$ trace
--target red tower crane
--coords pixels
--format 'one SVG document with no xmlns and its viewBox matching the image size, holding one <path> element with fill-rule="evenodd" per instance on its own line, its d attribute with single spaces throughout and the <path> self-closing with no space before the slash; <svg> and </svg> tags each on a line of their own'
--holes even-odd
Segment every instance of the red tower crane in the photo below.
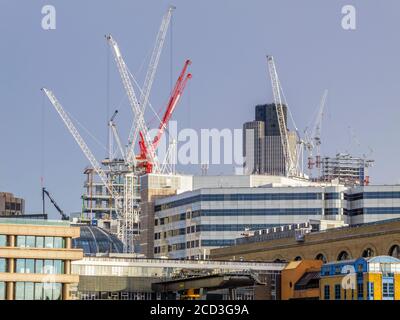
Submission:
<svg viewBox="0 0 400 320">
<path fill-rule="evenodd" d="M 183 68 L 177 80 L 174 88 L 171 94 L 166 110 L 162 119 L 159 126 L 157 134 L 154 138 L 152 142 L 153 150 L 156 150 L 167 125 L 181 97 L 188 80 L 192 77 L 191 73 L 186 74 L 188 66 L 191 64 L 191 60 L 186 60 Z M 140 138 L 139 142 L 140 154 L 136 159 L 141 161 L 140 165 L 146 168 L 146 173 L 151 173 L 153 165 L 148 159 L 148 151 L 144 139 L 144 135 L 139 131 Z"/>
</svg>

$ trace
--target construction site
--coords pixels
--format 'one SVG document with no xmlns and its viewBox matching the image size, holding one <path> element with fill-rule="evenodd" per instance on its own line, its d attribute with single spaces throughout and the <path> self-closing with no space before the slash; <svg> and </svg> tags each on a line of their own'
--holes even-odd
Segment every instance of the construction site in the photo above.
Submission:
<svg viewBox="0 0 400 320">
<path fill-rule="evenodd" d="M 50 88 L 41 89 L 86 157 L 89 164 L 83 171 L 85 178 L 83 185 L 82 212 L 78 222 L 97 226 L 115 235 L 121 240 L 125 253 L 142 253 L 149 257 L 168 257 L 170 252 L 189 249 L 197 254 L 187 253 L 176 258 L 207 258 L 210 250 L 196 249 L 204 240 L 189 233 L 196 233 L 196 213 L 198 209 L 186 207 L 177 215 L 165 217 L 160 213 L 169 208 L 169 199 L 176 201 L 197 190 L 225 188 L 262 188 L 277 189 L 281 187 L 312 188 L 346 187 L 369 186 L 370 179 L 366 169 L 372 166 L 373 160 L 346 154 L 338 154 L 333 157 L 321 155 L 321 128 L 329 91 L 324 92 L 312 127 L 306 129 L 302 135 L 294 122 L 280 82 L 274 57 L 267 54 L 266 60 L 272 87 L 273 100 L 270 104 L 256 106 L 256 120 L 243 124 L 243 136 L 244 176 L 207 176 L 204 163 L 202 167 L 203 177 L 176 173 L 176 154 L 177 142 L 166 134 L 168 124 L 192 76 L 189 71 L 191 60 L 182 61 L 181 70 L 163 112 L 158 114 L 150 103 L 150 97 L 166 36 L 175 7 L 170 6 L 163 16 L 154 44 L 143 85 L 139 85 L 129 69 L 123 53 L 114 37 L 109 34 L 105 38 L 109 46 L 132 112 L 132 120 L 128 137 L 121 138 L 117 127 L 118 109 L 114 112 L 108 123 L 108 157 L 101 160 L 97 159 L 79 132 L 69 115 Z M 229 239 L 233 239 L 247 230 L 263 229 L 271 226 L 267 223 L 237 224 Z M 344 219 L 343 208 L 337 211 L 328 206 L 322 210 L 324 218 L 331 216 L 333 220 Z M 156 135 L 152 136 L 145 115 L 150 112 L 159 122 Z M 161 140 L 167 138 L 168 149 L 163 159 L 159 158 L 158 150 Z M 207 243 L 212 248 L 233 244 L 228 238 L 218 242 L 217 238 Z M 160 226 L 184 220 L 186 226 L 164 230 Z M 305 223 L 309 216 L 301 217 L 294 212 L 296 223 Z M 43 202 L 46 195 L 61 213 L 57 205 L 48 192 L 43 189 Z M 187 235 L 184 241 L 167 240 L 183 234 Z M 289 131 L 288 114 L 295 128 Z M 287 223 L 282 220 L 274 224 Z M 62 219 L 70 219 L 65 214 Z M 220 224 L 230 224 L 226 221 Z"/>
</svg>

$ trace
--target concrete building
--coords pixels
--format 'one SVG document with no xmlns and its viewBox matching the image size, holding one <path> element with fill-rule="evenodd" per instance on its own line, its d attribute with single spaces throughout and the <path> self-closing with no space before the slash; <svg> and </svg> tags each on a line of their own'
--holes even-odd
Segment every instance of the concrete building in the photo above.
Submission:
<svg viewBox="0 0 400 320">
<path fill-rule="evenodd" d="M 208 299 L 212 297 L 222 299 L 229 299 L 229 288 L 234 289 L 235 299 L 254 299 L 258 296 L 267 299 L 275 300 L 280 298 L 280 274 L 286 264 L 282 263 L 252 262 L 210 261 L 199 260 L 191 261 L 164 259 L 144 259 L 131 254 L 108 254 L 91 257 L 85 257 L 81 260 L 72 262 L 72 273 L 79 275 L 79 284 L 73 287 L 72 293 L 74 298 L 85 300 L 114 299 L 129 300 L 167 300 L 185 299 L 190 295 L 189 291 L 196 292 L 195 297 L 201 299 Z"/>
<path fill-rule="evenodd" d="M 202 177 L 203 188 L 156 200 L 155 205 L 154 253 L 156 257 L 167 257 L 177 259 L 183 259 L 208 258 L 210 250 L 214 248 L 234 245 L 237 238 L 246 231 L 257 230 L 289 224 L 306 222 L 312 219 L 324 219 L 339 220 L 343 219 L 342 201 L 331 199 L 333 194 L 340 194 L 343 190 L 342 186 L 317 186 L 305 181 L 288 179 L 283 177 L 254 176 L 246 176 L 221 177 L 218 182 L 218 177 Z M 239 184 L 241 187 L 232 187 Z"/>
<path fill-rule="evenodd" d="M 321 267 L 320 280 L 320 300 L 400 300 L 400 259 L 388 256 L 376 256 L 376 257 L 352 259 L 352 260 L 327 263 Z"/>
<path fill-rule="evenodd" d="M 147 256 L 146 257 L 151 258 L 154 254 L 154 238 L 155 216 L 154 208 L 156 199 L 162 198 L 168 196 L 178 194 L 184 191 L 192 189 L 192 176 L 175 175 L 151 174 L 148 174 L 141 176 L 140 183 L 141 204 L 140 209 L 140 252 Z"/>
<path fill-rule="evenodd" d="M 266 104 L 255 106 L 255 121 L 247 122 L 243 124 L 243 143 L 244 169 L 245 174 L 265 174 L 282 176 L 286 175 L 286 169 L 276 109 L 275 104 Z M 289 145 L 294 162 L 296 158 L 296 148 L 297 138 L 295 132 L 288 132 Z M 287 125 L 287 107 L 283 105 L 286 127 Z"/>
<path fill-rule="evenodd" d="M 24 199 L 15 197 L 12 193 L 4 192 L 0 192 L 0 216 L 9 216 L 24 215 L 25 209 L 25 203 Z"/>
<path fill-rule="evenodd" d="M 400 258 L 400 218 L 375 222 L 364 224 L 306 233 L 300 239 L 292 234 L 287 235 L 283 232 L 281 237 L 270 238 L 264 239 L 257 236 L 247 238 L 239 244 L 234 246 L 212 250 L 210 254 L 210 259 L 265 261 L 281 261 L 310 260 L 315 259 L 327 262 L 337 261 L 382 255 L 388 255 L 396 258 Z"/>
<path fill-rule="evenodd" d="M 235 245 L 236 239 L 247 232 L 285 225 L 308 222 L 312 220 L 327 220 L 338 226 L 351 225 L 400 218 L 400 186 L 366 186 L 346 187 L 342 185 L 315 183 L 299 179 L 289 179 L 284 177 L 257 175 L 248 176 L 212 176 L 192 177 L 192 190 L 175 195 L 157 199 L 154 203 L 154 257 L 185 258 L 207 258 L 211 249 Z"/>
<path fill-rule="evenodd" d="M 83 259 L 82 249 L 71 249 L 72 238 L 79 237 L 79 228 L 71 227 L 67 221 L 60 221 L 2 218 L 0 222 L 0 299 L 15 300 L 51 300 L 70 299 L 70 284 L 78 283 L 79 277 L 71 273 L 71 261 Z"/>
</svg>

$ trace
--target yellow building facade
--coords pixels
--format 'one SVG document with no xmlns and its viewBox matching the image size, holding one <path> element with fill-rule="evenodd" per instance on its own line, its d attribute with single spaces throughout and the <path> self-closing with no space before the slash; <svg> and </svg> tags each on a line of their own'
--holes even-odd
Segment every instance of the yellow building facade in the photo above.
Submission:
<svg viewBox="0 0 400 320">
<path fill-rule="evenodd" d="M 400 300 L 400 260 L 396 258 L 388 256 L 378 256 L 370 258 L 361 258 L 352 260 L 332 262 L 325 264 L 321 267 L 320 282 L 320 300 Z"/>
</svg>

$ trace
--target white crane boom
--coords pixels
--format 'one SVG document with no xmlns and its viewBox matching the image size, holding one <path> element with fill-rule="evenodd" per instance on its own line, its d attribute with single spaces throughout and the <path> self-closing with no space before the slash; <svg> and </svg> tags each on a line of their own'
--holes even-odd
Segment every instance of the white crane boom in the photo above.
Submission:
<svg viewBox="0 0 400 320">
<path fill-rule="evenodd" d="M 120 139 L 115 123 L 111 123 L 111 128 L 115 141 L 116 139 L 117 145 L 118 147 L 122 157 L 123 157 L 124 161 L 126 161 L 125 152 L 122 146 Z"/>
<path fill-rule="evenodd" d="M 296 169 L 293 163 L 293 159 L 291 153 L 288 136 L 288 133 L 286 125 L 281 96 L 280 91 L 280 84 L 273 56 L 267 56 L 268 67 L 271 79 L 272 87 L 274 102 L 276 108 L 280 134 L 284 158 L 285 160 L 285 170 L 286 176 L 291 176 L 295 175 L 295 171 Z"/>
<path fill-rule="evenodd" d="M 168 28 L 172 15 L 172 13 L 175 8 L 174 6 L 170 6 L 167 11 L 164 15 L 157 35 L 154 48 L 150 60 L 145 79 L 143 87 L 141 93 L 139 101 L 139 105 L 142 109 L 142 114 L 144 115 L 148 103 L 151 90 L 153 84 L 159 61 L 161 55 L 167 32 Z M 139 133 L 139 129 L 133 121 L 130 131 L 128 141 L 131 143 L 128 146 L 128 160 L 134 152 L 135 144 L 134 145 Z"/>
<path fill-rule="evenodd" d="M 128 252 L 132 251 L 132 221 L 137 220 L 137 216 L 133 217 L 129 212 L 125 212 L 123 207 L 122 198 L 114 188 L 113 185 L 108 183 L 107 175 L 105 173 L 87 145 L 81 136 L 71 120 L 53 93 L 53 92 L 43 87 L 42 89 L 60 116 L 77 143 L 87 158 L 105 186 L 111 195 L 115 202 L 115 209 L 118 219 L 118 236 L 122 241 L 124 245 L 124 252 Z"/>
<path fill-rule="evenodd" d="M 328 92 L 327 88 L 324 92 L 320 102 L 319 111 L 317 115 L 315 126 L 312 135 L 312 139 L 313 137 L 316 146 L 320 145 L 321 143 L 321 129 L 324 111 L 326 103 Z"/>
<path fill-rule="evenodd" d="M 129 102 L 131 106 L 134 116 L 134 122 L 138 128 L 143 134 L 146 139 L 145 140 L 146 146 L 149 151 L 150 160 L 158 171 L 158 160 L 155 154 L 154 149 L 150 143 L 148 143 L 149 140 L 147 127 L 146 127 L 143 113 L 138 102 L 133 86 L 129 77 L 129 72 L 118 45 L 111 35 L 106 36 L 106 37 L 113 51 L 114 57 L 117 64 L 117 67 L 121 77 L 122 82 L 128 97 Z M 131 161 L 136 166 L 136 160 L 132 151 L 131 156 L 127 158 L 127 161 Z M 135 144 L 135 141 L 131 141 L 132 144 Z"/>
<path fill-rule="evenodd" d="M 112 185 L 108 184 L 108 179 L 106 173 L 102 169 L 100 165 L 83 139 L 68 115 L 63 108 L 53 93 L 53 92 L 46 88 L 42 88 L 47 97 L 58 113 L 66 126 L 84 154 L 91 164 L 93 168 L 96 172 L 100 178 L 102 182 L 112 196 L 115 201 L 115 208 L 118 216 L 122 216 L 121 212 L 122 204 L 121 202 L 122 198 Z"/>
</svg>

